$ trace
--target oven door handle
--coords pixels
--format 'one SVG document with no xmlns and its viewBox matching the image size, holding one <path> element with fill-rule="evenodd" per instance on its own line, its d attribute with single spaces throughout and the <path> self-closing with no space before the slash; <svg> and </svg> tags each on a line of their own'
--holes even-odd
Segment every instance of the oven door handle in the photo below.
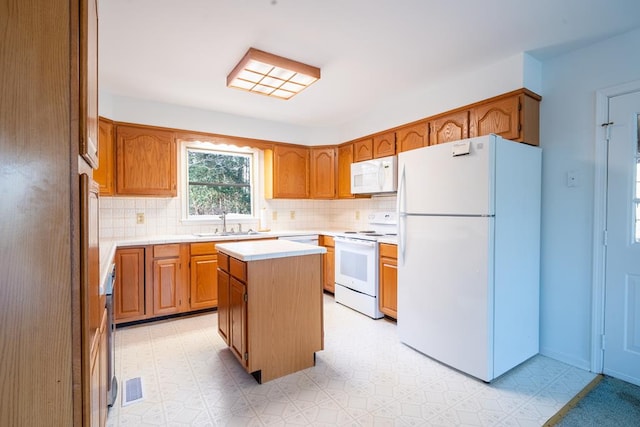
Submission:
<svg viewBox="0 0 640 427">
<path fill-rule="evenodd" d="M 375 247 L 378 243 L 374 241 L 368 241 L 356 239 L 352 239 L 338 236 L 335 236 L 333 241 L 343 243 L 348 245 L 366 247 Z"/>
</svg>

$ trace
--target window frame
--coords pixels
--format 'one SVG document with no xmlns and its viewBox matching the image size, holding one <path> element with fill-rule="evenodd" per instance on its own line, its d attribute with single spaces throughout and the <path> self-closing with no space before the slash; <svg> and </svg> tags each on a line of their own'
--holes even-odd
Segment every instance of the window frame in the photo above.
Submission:
<svg viewBox="0 0 640 427">
<path fill-rule="evenodd" d="M 232 154 L 247 155 L 251 157 L 251 174 L 250 178 L 251 200 L 251 215 L 230 213 L 226 215 L 226 219 L 227 223 L 231 222 L 244 224 L 256 221 L 260 205 L 258 201 L 261 196 L 260 185 L 261 187 L 260 173 L 260 169 L 259 165 L 262 160 L 260 154 L 260 150 L 248 147 L 242 147 L 226 144 L 218 144 L 214 142 L 205 140 L 184 140 L 180 142 L 180 153 L 179 172 L 180 190 L 179 194 L 181 209 L 181 222 L 184 224 L 218 224 L 223 223 L 219 215 L 213 215 L 193 216 L 189 214 L 189 198 L 188 155 L 188 150 L 208 151 L 219 153 L 227 153 Z"/>
</svg>

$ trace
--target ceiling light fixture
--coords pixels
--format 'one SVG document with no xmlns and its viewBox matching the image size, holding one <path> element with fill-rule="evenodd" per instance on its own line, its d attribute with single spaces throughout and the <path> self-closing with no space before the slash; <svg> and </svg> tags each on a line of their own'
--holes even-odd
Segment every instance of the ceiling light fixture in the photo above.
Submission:
<svg viewBox="0 0 640 427">
<path fill-rule="evenodd" d="M 227 77 L 227 86 L 251 92 L 282 99 L 289 99 L 316 81 L 320 78 L 320 69 L 315 67 L 252 48 L 251 47 Z"/>
</svg>

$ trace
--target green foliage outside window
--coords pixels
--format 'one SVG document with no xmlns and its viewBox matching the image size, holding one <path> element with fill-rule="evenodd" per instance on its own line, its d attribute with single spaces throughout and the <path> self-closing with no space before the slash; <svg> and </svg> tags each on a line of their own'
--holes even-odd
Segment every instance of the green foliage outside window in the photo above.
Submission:
<svg viewBox="0 0 640 427">
<path fill-rule="evenodd" d="M 252 215 L 251 184 L 251 155 L 236 153 L 219 152 L 202 150 L 187 149 L 188 161 L 188 208 L 190 217 L 218 215 L 222 213 L 248 215 Z"/>
</svg>

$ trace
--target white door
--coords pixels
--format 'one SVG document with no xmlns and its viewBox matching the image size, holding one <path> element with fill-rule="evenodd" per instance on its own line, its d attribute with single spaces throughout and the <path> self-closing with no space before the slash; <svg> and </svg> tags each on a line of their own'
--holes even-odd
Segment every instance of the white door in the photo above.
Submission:
<svg viewBox="0 0 640 427">
<path fill-rule="evenodd" d="M 604 373 L 636 384 L 640 385 L 640 129 L 640 92 L 635 92 L 609 98 L 609 112 L 610 130 L 608 164 L 607 233 L 605 299 L 605 324 Z"/>
<path fill-rule="evenodd" d="M 402 313 L 397 322 L 398 334 L 400 341 L 421 352 L 450 366 L 486 381 L 493 379 L 493 347 L 490 343 L 493 329 L 493 277 L 490 267 L 493 263 L 490 237 L 493 233 L 494 219 L 477 217 L 413 216 L 407 216 L 406 220 L 407 230 L 406 246 L 398 266 L 398 312 Z"/>
<path fill-rule="evenodd" d="M 449 215 L 454 214 L 480 215 L 494 214 L 492 199 L 493 177 L 489 172 L 493 167 L 495 144 L 491 143 L 495 137 L 484 136 L 470 139 L 469 154 L 455 156 L 453 152 L 456 145 L 454 141 L 400 153 L 398 159 L 400 212 L 409 213 Z"/>
</svg>

